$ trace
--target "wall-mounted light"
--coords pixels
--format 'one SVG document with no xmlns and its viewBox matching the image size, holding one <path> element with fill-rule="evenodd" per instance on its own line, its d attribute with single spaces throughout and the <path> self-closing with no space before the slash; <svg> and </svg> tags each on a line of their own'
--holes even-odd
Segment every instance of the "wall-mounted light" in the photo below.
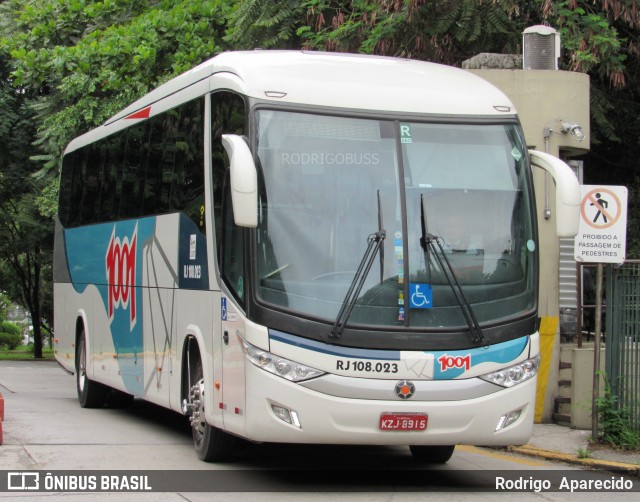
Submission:
<svg viewBox="0 0 640 502">
<path fill-rule="evenodd" d="M 563 123 L 561 131 L 564 133 L 570 133 L 575 140 L 579 142 L 583 141 L 585 139 L 585 135 L 583 130 L 581 126 L 577 124 L 573 123 Z"/>
</svg>

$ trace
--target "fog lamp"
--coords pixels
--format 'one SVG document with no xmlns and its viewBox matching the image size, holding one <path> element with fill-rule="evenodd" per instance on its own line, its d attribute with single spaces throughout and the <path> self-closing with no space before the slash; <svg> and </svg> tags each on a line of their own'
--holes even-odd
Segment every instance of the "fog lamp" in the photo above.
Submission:
<svg viewBox="0 0 640 502">
<path fill-rule="evenodd" d="M 271 404 L 272 410 L 277 417 L 287 423 L 295 426 L 301 428 L 300 420 L 296 411 L 280 406 L 273 404 Z"/>
<path fill-rule="evenodd" d="M 507 427 L 516 422 L 522 413 L 522 409 L 518 409 L 520 410 L 513 411 L 504 415 L 500 418 L 498 422 L 495 430 L 498 431 Z"/>
</svg>

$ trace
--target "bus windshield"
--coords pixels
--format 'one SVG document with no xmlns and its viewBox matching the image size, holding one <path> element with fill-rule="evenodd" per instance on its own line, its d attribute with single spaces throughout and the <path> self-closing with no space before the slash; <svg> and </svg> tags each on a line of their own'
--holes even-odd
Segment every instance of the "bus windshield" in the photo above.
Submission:
<svg viewBox="0 0 640 502">
<path fill-rule="evenodd" d="M 259 220 L 254 251 L 257 265 L 257 296 L 260 302 L 301 316 L 334 322 L 367 247 L 368 238 L 382 227 L 387 233 L 348 320 L 349 326 L 408 327 L 439 331 L 467 327 L 460 305 L 435 252 L 444 254 L 480 324 L 496 324 L 527 315 L 534 311 L 536 266 L 531 191 L 526 152 L 517 124 L 473 124 L 410 122 L 320 115 L 283 111 L 261 110 L 257 112 L 257 154 L 261 180 Z M 425 232 L 442 245 L 436 248 L 424 245 Z"/>
</svg>

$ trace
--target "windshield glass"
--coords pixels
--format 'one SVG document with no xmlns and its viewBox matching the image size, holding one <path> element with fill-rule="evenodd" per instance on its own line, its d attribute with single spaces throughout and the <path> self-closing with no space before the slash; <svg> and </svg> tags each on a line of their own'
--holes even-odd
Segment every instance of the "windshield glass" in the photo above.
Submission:
<svg viewBox="0 0 640 502">
<path fill-rule="evenodd" d="M 534 246 L 525 148 L 515 126 L 410 123 L 263 110 L 257 113 L 257 137 L 259 168 L 261 173 L 260 210 L 255 249 L 258 275 L 257 293 L 260 301 L 306 317 L 334 322 L 365 253 L 369 237 L 382 228 L 387 233 L 346 324 L 389 328 L 405 326 L 439 329 L 466 328 L 465 316 L 431 249 L 421 246 L 424 230 L 438 239 L 481 325 L 528 314 L 534 307 Z"/>
</svg>

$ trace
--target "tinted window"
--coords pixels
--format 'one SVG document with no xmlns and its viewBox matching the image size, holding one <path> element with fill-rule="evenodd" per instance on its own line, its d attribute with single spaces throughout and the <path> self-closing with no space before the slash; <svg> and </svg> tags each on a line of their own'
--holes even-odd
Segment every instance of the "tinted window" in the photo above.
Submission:
<svg viewBox="0 0 640 502">
<path fill-rule="evenodd" d="M 213 194 L 215 225 L 218 249 L 218 262 L 223 279 L 238 301 L 242 304 L 244 300 L 245 269 L 244 262 L 244 232 L 242 228 L 236 226 L 234 222 L 231 200 L 228 184 L 228 171 L 229 161 L 221 140 L 222 134 L 231 134 L 242 135 L 246 134 L 246 118 L 244 101 L 239 95 L 225 91 L 212 94 L 212 142 Z"/>
<path fill-rule="evenodd" d="M 185 104 L 100 140 L 67 155 L 64 160 L 61 181 L 59 213 L 61 222 L 67 227 L 175 212 L 185 212 L 204 231 L 200 208 L 204 200 L 204 99 L 198 99 Z"/>
</svg>

